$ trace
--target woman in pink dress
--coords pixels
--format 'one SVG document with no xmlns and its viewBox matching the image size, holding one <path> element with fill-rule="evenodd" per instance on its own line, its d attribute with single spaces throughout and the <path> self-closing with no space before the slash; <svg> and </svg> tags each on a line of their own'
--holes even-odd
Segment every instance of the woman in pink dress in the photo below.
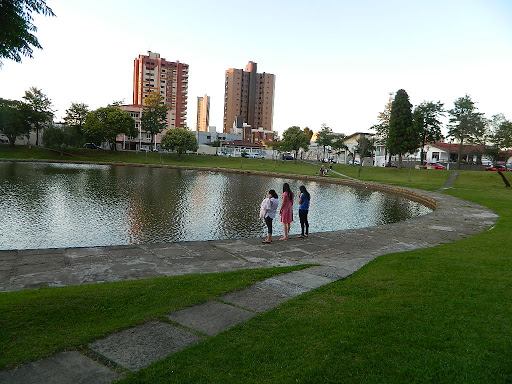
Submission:
<svg viewBox="0 0 512 384">
<path fill-rule="evenodd" d="M 279 240 L 288 240 L 289 230 L 290 232 L 290 224 L 293 220 L 293 205 L 294 195 L 291 191 L 290 187 L 288 183 L 284 183 L 283 186 L 282 202 L 280 210 L 281 220 L 283 224 L 284 234 Z"/>
</svg>

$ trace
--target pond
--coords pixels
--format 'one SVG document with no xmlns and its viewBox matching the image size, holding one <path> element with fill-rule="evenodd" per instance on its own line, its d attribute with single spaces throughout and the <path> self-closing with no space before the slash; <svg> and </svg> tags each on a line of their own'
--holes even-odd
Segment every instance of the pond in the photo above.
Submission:
<svg viewBox="0 0 512 384">
<path fill-rule="evenodd" d="M 309 216 L 310 232 L 341 230 L 387 224 L 426 214 L 432 210 L 419 203 L 391 194 L 364 188 L 355 188 L 334 184 L 242 174 L 143 167 L 67 164 L 2 162 L 0 166 L 0 250 L 71 247 L 80 247 L 242 238 L 264 236 L 267 228 L 258 216 L 260 204 L 269 189 L 275 189 L 281 196 L 283 183 L 287 181 L 296 194 L 300 185 L 305 185 L 311 194 L 311 203 Z M 300 232 L 296 201 L 294 211 L 295 220 L 292 224 L 291 234 Z M 274 235 L 282 235 L 282 226 L 277 215 L 274 221 Z"/>
</svg>

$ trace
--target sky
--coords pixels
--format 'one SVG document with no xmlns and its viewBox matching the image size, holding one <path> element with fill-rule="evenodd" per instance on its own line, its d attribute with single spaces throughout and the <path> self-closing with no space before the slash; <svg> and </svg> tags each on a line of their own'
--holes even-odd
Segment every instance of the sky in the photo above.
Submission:
<svg viewBox="0 0 512 384">
<path fill-rule="evenodd" d="M 231 68 L 244 68 L 249 60 L 258 63 L 258 71 L 276 74 L 273 128 L 280 133 L 294 125 L 318 131 L 323 122 L 339 133 L 367 132 L 377 121 L 377 114 L 384 110 L 390 94 L 405 88 L 413 105 L 426 101 L 442 101 L 449 110 L 456 99 L 468 93 L 487 117 L 500 113 L 512 120 L 512 1 L 508 0 L 349 0 L 261 0 L 254 2 L 227 0 L 197 0 L 193 1 L 157 0 L 146 2 L 127 0 L 98 1 L 47 0 L 57 17 L 35 16 L 36 35 L 44 50 L 35 50 L 32 58 L 24 58 L 21 64 L 6 59 L 0 71 L 0 98 L 20 100 L 29 86 L 40 88 L 53 102 L 58 121 L 73 102 L 87 103 L 92 110 L 122 99 L 128 104 L 132 102 L 133 59 L 149 51 L 158 52 L 165 60 L 189 63 L 188 126 L 194 128 L 196 117 L 196 97 L 207 94 L 211 97 L 210 124 L 222 131 L 225 70 Z"/>
</svg>

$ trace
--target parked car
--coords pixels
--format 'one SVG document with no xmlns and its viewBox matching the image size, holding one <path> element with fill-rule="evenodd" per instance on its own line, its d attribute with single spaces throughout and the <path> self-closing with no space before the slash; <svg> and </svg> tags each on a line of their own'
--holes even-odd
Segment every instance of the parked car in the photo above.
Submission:
<svg viewBox="0 0 512 384">
<path fill-rule="evenodd" d="M 294 157 L 292 155 L 284 154 L 282 156 L 282 160 L 294 160 Z"/>
<path fill-rule="evenodd" d="M 497 166 L 492 165 L 485 168 L 486 171 L 500 171 L 502 172 L 507 171 L 511 171 L 511 169 L 507 169 L 506 166 L 500 165 L 495 165 Z"/>
<path fill-rule="evenodd" d="M 5 144 L 9 143 L 9 140 L 6 138 L 0 138 L 0 143 Z"/>
<path fill-rule="evenodd" d="M 265 157 L 265 156 L 261 154 L 250 153 L 246 155 L 247 158 L 264 159 Z"/>
<path fill-rule="evenodd" d="M 327 163 L 332 162 L 333 164 L 337 162 L 336 161 L 334 158 L 324 158 L 323 160 L 322 158 L 322 163 Z"/>
<path fill-rule="evenodd" d="M 392 167 L 397 168 L 396 164 L 393 162 L 388 162 L 383 166 L 388 167 Z"/>
<path fill-rule="evenodd" d="M 445 170 L 446 168 L 445 166 L 440 163 L 436 162 L 427 162 L 426 164 L 425 162 L 424 168 L 427 169 L 430 167 L 432 167 L 434 169 L 438 169 Z"/>
<path fill-rule="evenodd" d="M 350 160 L 349 163 L 351 165 L 361 165 L 361 164 L 359 160 Z"/>
<path fill-rule="evenodd" d="M 93 143 L 86 143 L 85 145 L 84 143 L 84 148 L 91 149 L 99 149 L 101 150 L 102 148 Z"/>
<path fill-rule="evenodd" d="M 223 151 L 219 153 L 219 156 L 227 157 L 231 157 L 233 156 L 229 153 Z"/>
</svg>

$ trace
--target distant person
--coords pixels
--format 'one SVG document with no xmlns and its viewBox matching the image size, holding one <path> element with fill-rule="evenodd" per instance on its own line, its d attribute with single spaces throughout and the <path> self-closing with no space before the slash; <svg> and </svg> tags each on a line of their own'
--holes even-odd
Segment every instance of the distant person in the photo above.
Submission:
<svg viewBox="0 0 512 384">
<path fill-rule="evenodd" d="M 300 192 L 298 200 L 299 206 L 299 217 L 301 228 L 301 235 L 297 236 L 299 238 L 309 237 L 309 227 L 308 216 L 310 200 L 310 195 L 304 185 L 299 187 Z"/>
<path fill-rule="evenodd" d="M 332 170 L 333 162 L 331 158 L 329 161 L 329 170 Z"/>
<path fill-rule="evenodd" d="M 275 190 L 271 189 L 268 193 L 266 198 L 262 201 L 260 211 L 260 218 L 264 220 L 267 226 L 267 237 L 261 242 L 267 244 L 272 242 L 272 226 L 273 220 L 275 216 L 277 208 L 279 204 L 278 200 L 278 196 Z"/>
<path fill-rule="evenodd" d="M 320 169 L 320 174 L 321 176 L 325 176 L 327 173 L 327 168 L 326 170 L 325 166 L 322 165 Z"/>
<path fill-rule="evenodd" d="M 293 205 L 294 195 L 291 191 L 290 187 L 288 183 L 283 183 L 283 190 L 281 207 L 280 209 L 281 221 L 283 224 L 284 235 L 278 240 L 288 240 L 289 237 L 290 225 L 293 220 Z"/>
</svg>

